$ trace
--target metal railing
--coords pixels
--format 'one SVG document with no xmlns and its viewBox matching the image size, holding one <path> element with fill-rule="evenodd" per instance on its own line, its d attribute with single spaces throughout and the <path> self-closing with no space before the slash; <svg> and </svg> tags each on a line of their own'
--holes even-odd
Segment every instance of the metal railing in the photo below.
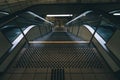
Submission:
<svg viewBox="0 0 120 80">
<path fill-rule="evenodd" d="M 9 28 L 9 24 L 11 21 L 12 25 L 15 25 L 15 28 L 18 28 L 21 34 L 23 35 L 23 37 L 29 46 L 29 41 L 25 33 L 24 33 L 24 31 L 21 26 L 19 25 L 19 22 L 17 20 L 20 16 L 16 16 L 9 19 L 8 20 L 0 24 L 0 30 L 2 32 L 2 29 L 4 29 L 4 27 L 5 27 L 5 29 L 8 29 L 5 26 L 7 26 L 8 25 Z M 42 28 L 40 28 L 41 27 L 49 28 L 49 31 L 51 31 L 53 29 L 51 28 L 53 25 L 52 25 L 46 21 L 48 21 L 42 20 L 43 21 L 43 23 L 40 22 L 40 23 L 36 24 L 37 26 L 36 27 L 39 27 L 38 29 L 39 29 L 40 33 Z M 10 55 L 10 53 L 13 49 L 11 50 L 11 48 L 6 53 L 4 53 L 4 55 L 2 55 L 2 57 L 0 58 L 0 65 Z M 14 44 L 12 44 L 12 42 L 9 40 L 8 37 L 4 35 L 10 44 L 14 46 Z M 48 32 L 47 30 L 43 34 L 46 34 Z M 32 22 L 29 22 L 29 20 L 25 20 L 28 21 L 29 23 L 32 23 Z M 43 25 L 44 24 L 47 23 L 46 25 Z M 12 23 L 13 21 L 14 23 Z M 42 26 L 40 26 L 42 24 Z M 7 32 L 4 32 L 7 33 Z M 4 34 L 4 33 L 3 33 Z M 20 34 L 19 34 L 20 35 Z M 4 41 L 3 41 L 4 42 Z M 12 47 L 12 46 L 11 47 Z"/>
<path fill-rule="evenodd" d="M 70 21 L 66 23 L 66 26 L 68 26 L 72 25 L 73 28 L 75 23 L 76 25 L 75 21 L 76 22 L 77 20 L 78 23 L 76 24 L 79 24 L 78 26 L 79 28 L 81 24 L 82 25 L 87 24 L 94 25 L 96 28 L 93 34 L 92 35 L 92 36 L 89 42 L 89 46 L 91 44 L 95 34 L 97 31 L 101 22 L 101 15 L 93 13 L 93 11 L 91 10 L 89 11 L 87 11 L 81 14 L 75 18 Z M 77 34 L 78 36 L 79 30 L 78 28 Z M 73 29 L 72 27 L 72 31 L 73 33 Z M 95 14 L 95 18 L 94 16 Z"/>
</svg>

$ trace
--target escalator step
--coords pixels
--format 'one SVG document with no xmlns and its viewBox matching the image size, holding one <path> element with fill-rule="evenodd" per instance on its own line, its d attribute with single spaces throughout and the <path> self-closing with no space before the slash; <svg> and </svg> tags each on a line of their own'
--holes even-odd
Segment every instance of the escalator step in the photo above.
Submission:
<svg viewBox="0 0 120 80">
<path fill-rule="evenodd" d="M 19 57 L 18 58 L 16 62 L 15 62 L 13 66 L 15 67 L 13 68 L 59 68 L 57 69 L 64 68 L 99 68 L 97 69 L 102 68 L 104 68 L 104 66 L 103 62 L 102 62 L 100 57 L 96 54 L 99 54 L 94 51 L 94 48 L 29 48 L 27 49 L 26 49 L 24 53 Z"/>
</svg>

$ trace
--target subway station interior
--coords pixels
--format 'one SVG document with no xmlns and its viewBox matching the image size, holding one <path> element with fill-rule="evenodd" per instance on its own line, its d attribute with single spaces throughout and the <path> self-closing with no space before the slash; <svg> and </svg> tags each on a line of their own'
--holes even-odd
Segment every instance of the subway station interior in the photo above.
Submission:
<svg viewBox="0 0 120 80">
<path fill-rule="evenodd" d="M 120 0 L 0 0 L 0 80 L 120 80 Z"/>
</svg>

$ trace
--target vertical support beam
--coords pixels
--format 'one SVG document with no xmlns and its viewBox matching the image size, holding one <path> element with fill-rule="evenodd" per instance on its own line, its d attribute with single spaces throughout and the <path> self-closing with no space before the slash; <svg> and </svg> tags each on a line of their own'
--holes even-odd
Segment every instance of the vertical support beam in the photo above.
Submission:
<svg viewBox="0 0 120 80">
<path fill-rule="evenodd" d="M 72 32 L 73 34 L 73 27 L 75 26 L 72 26 L 71 34 Z"/>
<path fill-rule="evenodd" d="M 96 28 L 92 36 L 88 45 L 90 46 L 90 44 L 91 44 L 95 34 L 100 26 L 100 24 L 102 20 L 102 15 L 97 16 L 98 18 L 98 20 L 92 22 L 97 24 L 96 25 L 95 24 Z"/>
<path fill-rule="evenodd" d="M 81 26 L 78 26 L 78 30 L 76 36 L 78 36 L 78 34 L 80 30 L 79 31 L 80 27 Z"/>
<path fill-rule="evenodd" d="M 30 46 L 29 41 L 23 31 L 22 28 L 17 25 L 17 26 L 20 30 L 24 37 L 29 46 Z"/>
<path fill-rule="evenodd" d="M 97 26 L 92 36 L 88 45 L 90 46 L 90 44 L 91 44 L 96 32 L 97 32 L 97 31 L 99 27 L 100 26 Z"/>
<path fill-rule="evenodd" d="M 15 20 L 15 23 L 20 30 L 23 35 L 25 39 L 28 44 L 29 45 L 30 45 L 28 40 L 21 28 L 21 26 L 20 28 L 16 21 Z M 10 6 L 7 0 L 5 0 L 8 6 L 9 8 Z M 11 13 L 13 13 L 13 10 L 10 8 Z M 18 17 L 16 16 L 14 19 L 16 19 Z"/>
<path fill-rule="evenodd" d="M 41 28 L 40 27 L 42 26 L 38 25 L 39 30 L 40 34 L 41 37 L 42 31 L 41 33 Z"/>
<path fill-rule="evenodd" d="M 45 34 L 47 33 L 47 27 L 45 23 L 44 26 L 46 31 Z"/>
<path fill-rule="evenodd" d="M 29 41 L 23 31 L 21 27 L 19 26 L 17 21 L 15 21 L 15 23 L 20 30 L 25 39 L 28 44 L 28 46 L 29 44 L 30 46 Z M 17 16 L 16 17 L 17 19 Z"/>
</svg>

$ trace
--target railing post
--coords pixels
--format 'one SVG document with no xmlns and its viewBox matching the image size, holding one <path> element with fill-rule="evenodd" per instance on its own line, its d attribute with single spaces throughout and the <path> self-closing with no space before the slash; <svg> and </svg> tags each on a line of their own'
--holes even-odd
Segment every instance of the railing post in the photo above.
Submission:
<svg viewBox="0 0 120 80">
<path fill-rule="evenodd" d="M 78 30 L 76 36 L 78 37 L 79 32 L 80 30 L 79 31 L 80 27 L 81 26 L 77 26 L 78 28 Z"/>
<path fill-rule="evenodd" d="M 21 28 L 22 27 L 20 27 L 17 25 L 24 37 L 29 46 L 30 46 L 30 45 L 29 41 Z"/>
<path fill-rule="evenodd" d="M 99 27 L 100 26 L 97 26 L 92 36 L 88 45 L 90 46 L 90 44 L 91 44 L 96 32 L 97 32 L 97 31 Z"/>
<path fill-rule="evenodd" d="M 29 41 L 23 31 L 21 27 L 17 24 L 19 22 L 15 21 L 17 26 L 20 30 L 22 34 L 29 46 L 30 46 Z M 17 15 L 16 18 L 18 17 Z"/>
</svg>

